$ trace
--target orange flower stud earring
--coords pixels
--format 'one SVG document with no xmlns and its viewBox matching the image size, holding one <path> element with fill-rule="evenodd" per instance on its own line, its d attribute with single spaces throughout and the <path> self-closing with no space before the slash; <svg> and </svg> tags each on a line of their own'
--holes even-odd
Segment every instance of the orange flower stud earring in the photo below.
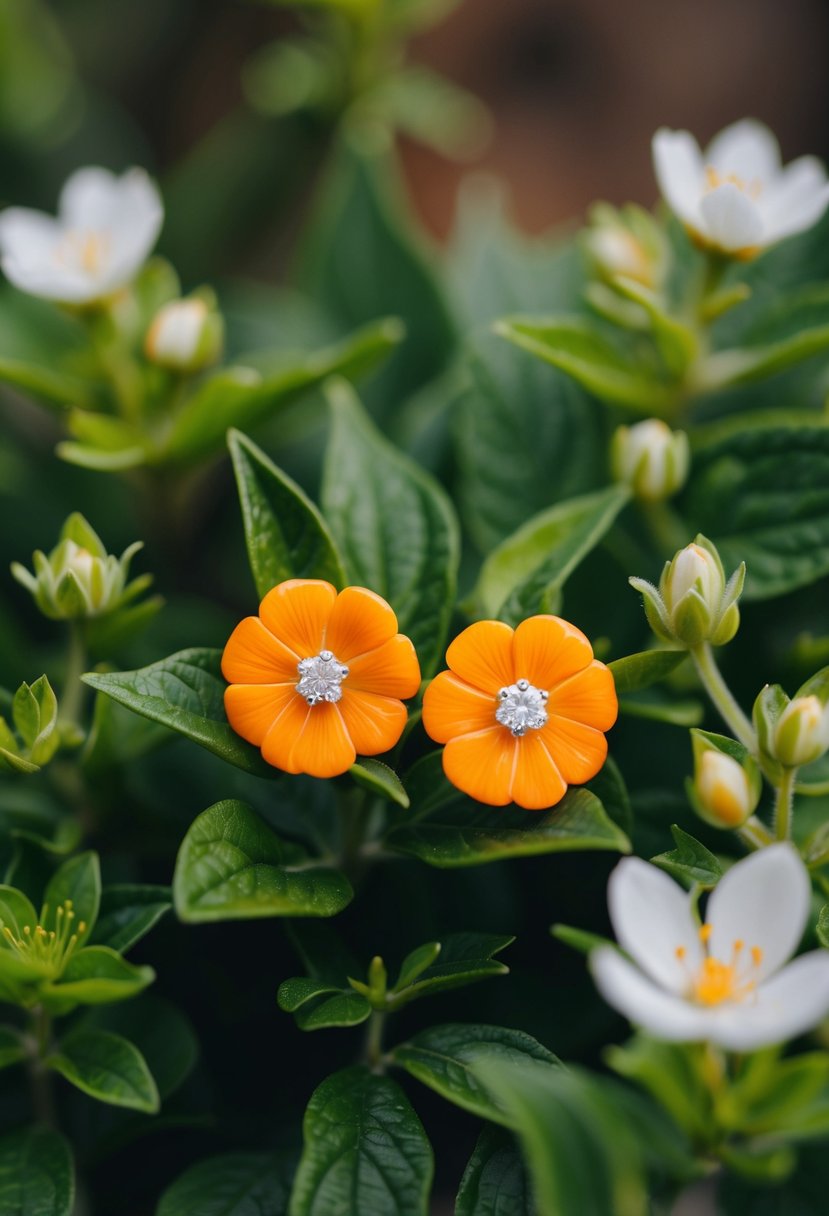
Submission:
<svg viewBox="0 0 829 1216">
<path fill-rule="evenodd" d="M 600 770 L 608 753 L 605 733 L 616 721 L 618 706 L 612 674 L 604 664 L 595 660 L 589 640 L 575 626 L 553 615 L 538 615 L 523 621 L 515 630 L 499 621 L 479 621 L 463 631 L 447 649 L 448 670 L 440 673 L 427 688 L 423 703 L 423 725 L 432 739 L 445 745 L 442 764 L 447 777 L 455 786 L 482 803 L 501 807 L 513 801 L 525 809 L 543 809 L 558 803 L 570 785 L 586 782 Z"/>
<path fill-rule="evenodd" d="M 421 680 L 418 659 L 410 639 L 399 633 L 396 615 L 386 601 L 366 587 L 347 587 L 338 594 L 331 584 L 318 580 L 292 579 L 275 586 L 263 599 L 257 616 L 247 617 L 235 628 L 223 651 L 222 672 L 229 685 L 225 692 L 225 708 L 230 725 L 240 736 L 259 747 L 266 762 L 287 772 L 330 778 L 348 770 L 358 754 L 371 756 L 386 752 L 398 742 L 408 718 L 403 700 L 416 694 Z"/>
</svg>

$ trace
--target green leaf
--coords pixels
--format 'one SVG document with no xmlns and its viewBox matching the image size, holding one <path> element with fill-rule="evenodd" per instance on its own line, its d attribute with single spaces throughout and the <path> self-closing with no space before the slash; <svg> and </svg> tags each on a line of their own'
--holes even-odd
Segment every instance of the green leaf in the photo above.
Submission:
<svg viewBox="0 0 829 1216">
<path fill-rule="evenodd" d="M 0 1025 L 0 1069 L 6 1068 L 26 1059 L 26 1051 L 23 1044 L 21 1034 L 15 1027 Z"/>
<path fill-rule="evenodd" d="M 429 1195 L 433 1173 L 433 1153 L 419 1120 L 400 1087 L 388 1077 L 374 1074 L 362 1065 L 338 1072 L 324 1080 L 311 1097 L 303 1123 L 304 1146 L 288 1210 L 290 1216 L 341 1216 L 345 1213 L 364 1213 L 373 1216 L 427 1216 Z"/>
<path fill-rule="evenodd" d="M 4 928 L 8 927 L 17 939 L 22 937 L 25 925 L 33 931 L 38 922 L 37 913 L 26 895 L 12 886 L 0 885 L 0 924 Z M 0 950 L 9 949 L 4 935 L 0 932 Z"/>
<path fill-rule="evenodd" d="M 777 341 L 769 341 L 755 348 L 748 347 L 728 349 L 716 352 L 705 361 L 701 370 L 701 387 L 706 391 L 739 385 L 751 384 L 781 372 L 829 348 L 829 325 L 823 325 L 805 329 Z"/>
<path fill-rule="evenodd" d="M 243 518 L 248 557 L 257 591 L 261 600 L 274 585 L 292 578 L 309 578 L 327 580 L 340 589 L 345 580 L 341 562 L 328 527 L 318 510 L 297 484 L 283 472 L 249 439 L 238 431 L 231 430 L 228 438 Z"/>
<path fill-rule="evenodd" d="M 478 1067 L 482 1062 L 504 1061 L 519 1062 L 543 1068 L 560 1067 L 560 1061 L 533 1038 L 522 1031 L 487 1025 L 448 1024 L 427 1029 L 393 1050 L 393 1061 L 449 1101 L 478 1116 L 506 1126 L 512 1125 L 503 1106 L 479 1076 Z"/>
<path fill-rule="evenodd" d="M 92 403 L 89 385 L 82 380 L 63 372 L 56 371 L 49 367 L 32 364 L 8 357 L 0 357 L 0 381 L 21 391 L 43 404 L 60 409 Z"/>
<path fill-rule="evenodd" d="M 514 807 L 486 808 L 460 795 L 440 809 L 410 825 L 393 829 L 387 837 L 389 847 L 414 856 L 437 868 L 452 868 L 482 864 L 514 857 L 565 851 L 596 849 L 630 852 L 630 842 L 626 836 L 608 817 L 600 801 L 586 789 L 570 789 L 560 803 L 544 811 L 524 811 Z"/>
<path fill-rule="evenodd" d="M 763 599 L 780 595 L 811 583 L 829 573 L 829 425 L 760 425 L 735 431 L 700 445 L 695 451 L 691 478 L 682 506 L 687 517 L 716 544 L 727 572 L 745 561 L 747 568 L 744 599 Z"/>
<path fill-rule="evenodd" d="M 57 1132 L 39 1128 L 8 1133 L 0 1138 L 0 1210 L 7 1216 L 72 1216 L 75 1198 L 75 1176 L 71 1150 L 65 1139 Z"/>
<path fill-rule="evenodd" d="M 409 797 L 397 774 L 387 765 L 373 758 L 362 758 L 350 767 L 350 773 L 355 782 L 362 787 L 405 809 L 410 805 Z"/>
<path fill-rule="evenodd" d="M 405 957 L 401 965 L 397 980 L 393 986 L 395 991 L 403 989 L 411 984 L 428 968 L 432 965 L 441 953 L 442 946 L 440 942 L 435 941 L 424 944 L 416 948 Z"/>
<path fill-rule="evenodd" d="M 296 1013 L 295 1020 L 300 1029 L 307 1031 L 334 1027 L 348 1027 L 364 1023 L 371 1014 L 371 1006 L 364 996 L 354 991 L 344 991 L 305 1005 Z"/>
<path fill-rule="evenodd" d="M 97 854 L 91 851 L 77 855 L 64 862 L 51 878 L 44 892 L 40 922 L 46 930 L 57 930 L 59 923 L 58 911 L 67 901 L 71 901 L 74 916 L 72 929 L 80 947 L 88 939 L 96 923 L 100 904 L 101 892 L 100 864 Z"/>
<path fill-rule="evenodd" d="M 442 939 L 439 951 L 434 952 L 434 942 L 421 947 L 415 959 L 411 954 L 405 960 L 391 1001 L 396 1009 L 419 997 L 464 986 L 490 977 L 507 974 L 510 968 L 493 957 L 508 947 L 515 939 L 511 936 L 463 932 L 447 935 Z M 422 967 L 420 965 L 430 953 L 434 954 L 433 961 Z M 407 970 L 412 977 L 404 983 L 404 974 Z"/>
<path fill-rule="evenodd" d="M 287 1154 L 232 1153 L 212 1158 L 190 1167 L 164 1192 L 155 1216 L 269 1216 L 285 1216 L 294 1162 Z"/>
<path fill-rule="evenodd" d="M 697 884 L 704 889 L 712 889 L 723 875 L 722 867 L 714 854 L 696 839 L 675 824 L 670 827 L 676 845 L 675 849 L 652 858 L 651 861 L 671 875 L 687 885 Z"/>
<path fill-rule="evenodd" d="M 135 966 L 129 963 L 113 950 L 106 946 L 88 946 L 72 955 L 59 980 L 43 988 L 43 1001 L 51 1006 L 53 1002 L 62 1005 L 67 1002 L 78 1002 L 86 1004 L 103 1004 L 130 998 L 146 988 L 155 978 L 155 972 L 148 966 Z"/>
<path fill-rule="evenodd" d="M 629 498 L 627 487 L 614 486 L 607 489 L 557 504 L 529 520 L 489 555 L 483 564 L 476 588 L 470 599 L 484 617 L 498 617 L 514 625 L 533 613 L 555 610 L 560 592 L 567 578 L 606 533 Z"/>
<path fill-rule="evenodd" d="M 559 923 L 551 926 L 550 931 L 552 936 L 561 941 L 566 945 L 586 955 L 599 946 L 615 946 L 616 943 L 604 936 L 575 927 Z"/>
<path fill-rule="evenodd" d="M 155 1080 L 160 1096 L 164 1100 L 178 1089 L 194 1069 L 199 1055 L 199 1045 L 192 1025 L 179 1008 L 152 991 L 143 993 L 134 1000 L 89 1009 L 83 1016 L 82 1026 L 113 1032 L 133 1042 L 143 1056 Z"/>
<path fill-rule="evenodd" d="M 512 1128 L 519 1137 L 533 1185 L 534 1201 L 538 1216 L 562 1216 L 567 1213 L 625 1216 L 647 1216 L 649 1206 L 640 1146 L 626 1119 L 626 1112 L 614 1105 L 608 1090 L 595 1079 L 580 1071 L 532 1066 L 510 1061 L 480 1062 L 477 1072 L 506 1112 Z"/>
<path fill-rule="evenodd" d="M 343 992 L 340 986 L 309 976 L 288 978 L 281 983 L 278 992 L 277 998 L 280 1008 L 287 1012 L 295 1012 L 309 1001 L 319 996 Z"/>
<path fill-rule="evenodd" d="M 194 648 L 179 652 L 146 667 L 133 671 L 110 673 L 88 673 L 83 678 L 86 683 L 132 711 L 182 734 L 233 765 L 257 776 L 276 776 L 275 770 L 264 761 L 258 751 L 234 732 L 227 721 L 224 709 L 224 691 L 227 685 L 221 674 L 221 651 L 217 649 Z"/>
<path fill-rule="evenodd" d="M 816 935 L 819 942 L 823 947 L 829 949 L 829 905 L 824 905 L 820 911 L 816 928 Z"/>
<path fill-rule="evenodd" d="M 529 1179 L 513 1137 L 499 1127 L 484 1126 L 462 1178 L 455 1206 L 455 1216 L 534 1216 Z"/>
<path fill-rule="evenodd" d="M 353 892 L 346 878 L 334 870 L 313 865 L 300 847 L 286 844 L 245 804 L 227 799 L 207 809 L 193 822 L 179 850 L 173 884 L 173 897 L 178 918 L 191 923 L 276 916 L 334 916 L 352 900 Z"/>
<path fill-rule="evenodd" d="M 160 919 L 172 906 L 171 890 L 167 887 L 152 885 L 124 884 L 103 888 L 100 913 L 91 938 L 92 943 L 107 946 L 120 953 L 125 953 L 157 924 Z"/>
<path fill-rule="evenodd" d="M 322 503 L 338 542 L 351 582 L 365 585 L 387 599 L 397 614 L 400 631 L 413 639 L 425 677 L 433 673 L 441 656 L 455 596 L 459 550 L 458 530 L 453 508 L 441 487 L 424 471 L 383 438 L 369 420 L 349 386 L 339 381 L 329 388 L 332 422 L 323 475 Z"/>
<path fill-rule="evenodd" d="M 401 340 L 400 323 L 386 319 L 366 326 L 336 346 L 303 357 L 286 359 L 286 366 L 264 375 L 250 367 L 237 367 L 221 370 L 202 382 L 177 415 L 165 443 L 153 459 L 159 463 L 186 464 L 203 458 L 222 444 L 228 429 L 248 430 L 281 410 L 335 374 L 356 375 L 372 366 L 381 359 Z"/>
<path fill-rule="evenodd" d="M 686 698 L 678 699 L 658 688 L 651 688 L 636 694 L 623 697 L 619 702 L 619 710 L 620 714 L 673 725 L 688 727 L 696 727 L 703 721 L 705 714 L 704 706 L 700 700 Z"/>
<path fill-rule="evenodd" d="M 100 1030 L 81 1029 L 72 1032 L 60 1042 L 58 1054 L 50 1056 L 47 1061 L 48 1066 L 62 1075 L 76 1087 L 99 1101 L 152 1114 L 158 1111 L 160 1103 L 157 1087 L 144 1058 L 133 1044 L 119 1035 Z"/>
<path fill-rule="evenodd" d="M 687 650 L 650 650 L 623 657 L 607 664 L 614 678 L 617 694 L 622 695 L 649 687 L 663 680 L 677 668 L 687 656 Z"/>
<path fill-rule="evenodd" d="M 565 372 L 602 401 L 648 415 L 664 412 L 673 405 L 674 394 L 669 386 L 661 384 L 652 372 L 640 369 L 611 346 L 590 322 L 577 318 L 527 318 L 513 317 L 499 321 L 494 328 L 498 335 Z"/>
</svg>

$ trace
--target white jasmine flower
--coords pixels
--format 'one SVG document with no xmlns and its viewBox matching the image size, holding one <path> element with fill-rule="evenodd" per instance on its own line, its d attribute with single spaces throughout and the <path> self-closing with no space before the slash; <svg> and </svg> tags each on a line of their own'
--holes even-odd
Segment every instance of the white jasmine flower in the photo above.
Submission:
<svg viewBox="0 0 829 1216">
<path fill-rule="evenodd" d="M 670 1041 L 708 1041 L 730 1050 L 749 1051 L 785 1041 L 812 1028 L 829 1014 L 829 951 L 814 951 L 789 962 L 802 936 L 810 910 L 810 879 L 802 862 L 792 846 L 782 842 L 763 849 L 736 864 L 721 880 L 708 900 L 705 924 L 700 928 L 693 917 L 690 896 L 660 869 L 637 858 L 624 859 L 612 872 L 608 889 L 609 910 L 618 941 L 631 960 L 607 945 L 592 952 L 589 963 L 598 988 L 608 1003 L 654 1036 Z"/>
<path fill-rule="evenodd" d="M 748 119 L 730 125 L 717 136 L 703 153 L 690 132 L 659 129 L 653 139 L 654 166 L 660 191 L 675 214 L 703 244 L 738 257 L 750 257 L 760 249 L 813 226 L 829 204 L 829 182 L 823 165 L 817 158 L 805 155 L 783 168 L 779 146 L 773 133 L 760 122 Z"/>
<path fill-rule="evenodd" d="M 88 304 L 106 297 L 133 280 L 155 244 L 163 221 L 163 206 L 156 186 L 142 169 L 132 168 L 119 177 L 102 168 L 91 167 L 78 170 L 66 181 L 60 196 L 57 218 L 30 209 L 11 207 L 0 213 L 0 265 L 7 278 L 24 292 L 67 304 Z"/>
</svg>

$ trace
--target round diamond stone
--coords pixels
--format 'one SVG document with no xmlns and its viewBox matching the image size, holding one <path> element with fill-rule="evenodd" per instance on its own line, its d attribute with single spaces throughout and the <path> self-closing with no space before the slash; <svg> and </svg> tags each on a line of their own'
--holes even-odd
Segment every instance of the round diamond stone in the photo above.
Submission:
<svg viewBox="0 0 829 1216">
<path fill-rule="evenodd" d="M 349 668 L 338 661 L 330 650 L 322 650 L 318 655 L 300 660 L 297 667 L 300 678 L 296 686 L 298 693 L 312 706 L 322 702 L 337 703 L 342 697 L 341 683 L 349 675 Z"/>
<path fill-rule="evenodd" d="M 515 683 L 502 688 L 498 695 L 499 703 L 495 716 L 497 721 L 508 728 L 514 737 L 521 737 L 529 730 L 539 729 L 547 723 L 548 715 L 545 707 L 548 699 L 548 692 L 537 688 L 525 679 L 520 679 Z"/>
</svg>

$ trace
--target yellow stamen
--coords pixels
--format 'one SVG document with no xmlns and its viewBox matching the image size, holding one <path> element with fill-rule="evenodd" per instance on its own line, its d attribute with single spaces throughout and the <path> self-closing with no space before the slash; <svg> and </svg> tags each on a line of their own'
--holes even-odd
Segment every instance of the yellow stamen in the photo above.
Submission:
<svg viewBox="0 0 829 1216">
<path fill-rule="evenodd" d="M 706 923 L 701 926 L 699 930 L 699 936 L 700 940 L 703 944 L 707 944 L 712 934 L 712 926 Z"/>
<path fill-rule="evenodd" d="M 710 164 L 705 170 L 706 191 L 710 192 L 727 183 L 736 186 L 739 190 L 755 200 L 761 195 L 764 183 L 757 179 L 747 182 L 736 174 L 722 174 Z"/>
<path fill-rule="evenodd" d="M 763 960 L 763 950 L 755 945 L 751 950 L 752 961 L 755 967 L 759 967 Z"/>
<path fill-rule="evenodd" d="M 676 957 L 679 961 L 683 961 L 685 959 L 687 952 L 686 948 L 683 946 L 677 946 L 675 952 Z"/>
</svg>

